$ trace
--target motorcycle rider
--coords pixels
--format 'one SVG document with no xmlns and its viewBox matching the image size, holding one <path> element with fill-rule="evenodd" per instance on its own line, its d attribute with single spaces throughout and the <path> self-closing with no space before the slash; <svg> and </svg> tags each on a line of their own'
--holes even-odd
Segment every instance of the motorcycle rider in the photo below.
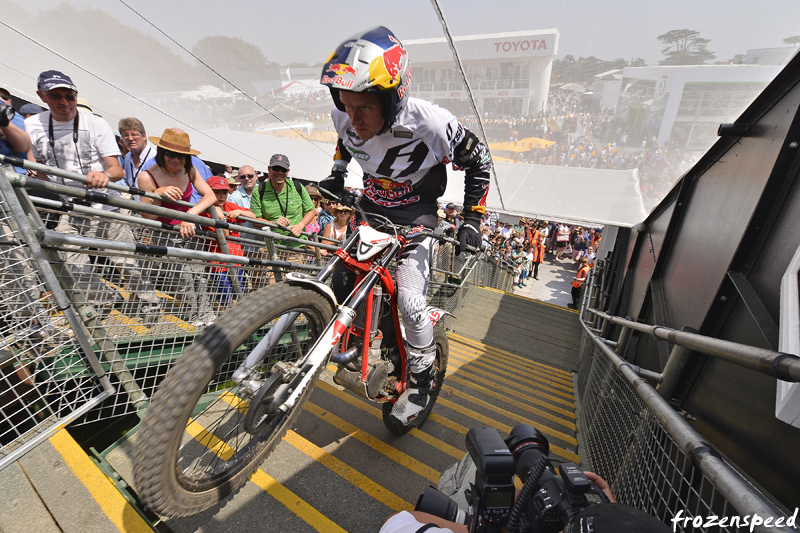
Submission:
<svg viewBox="0 0 800 533">
<path fill-rule="evenodd" d="M 335 105 L 331 115 L 339 137 L 331 176 L 319 183 L 321 187 L 338 195 L 343 194 L 348 162 L 354 157 L 363 169 L 364 187 L 358 206 L 368 214 L 380 214 L 396 224 L 437 228 L 438 198 L 444 193 L 447 179 L 446 165 L 451 162 L 456 170 L 466 170 L 463 221 L 458 231 L 458 250 L 481 246 L 480 221 L 484 214 L 492 162 L 484 144 L 448 111 L 424 100 L 409 97 L 410 77 L 409 60 L 405 48 L 388 28 L 378 27 L 348 39 L 341 43 L 324 64 L 320 82 L 329 88 Z M 398 290 L 398 307 L 403 317 L 410 378 L 408 387 L 394 405 L 391 416 L 401 425 L 411 424 L 423 413 L 428 402 L 436 352 L 433 337 L 433 326 L 426 311 L 426 303 L 433 239 L 416 237 L 410 242 L 399 259 L 396 274 Z"/>
</svg>

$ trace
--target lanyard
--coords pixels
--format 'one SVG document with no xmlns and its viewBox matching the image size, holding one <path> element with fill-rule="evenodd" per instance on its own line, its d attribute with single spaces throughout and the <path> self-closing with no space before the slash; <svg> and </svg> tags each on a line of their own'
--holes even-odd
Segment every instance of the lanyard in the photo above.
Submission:
<svg viewBox="0 0 800 533">
<path fill-rule="evenodd" d="M 140 154 L 140 165 L 136 168 L 134 173 L 133 166 L 133 157 L 131 157 L 131 164 L 132 182 L 128 185 L 132 187 L 135 185 L 137 177 L 141 170 L 144 164 L 148 159 L 149 154 L 152 150 L 151 146 L 147 146 L 147 154 Z"/>
<path fill-rule="evenodd" d="M 286 193 L 286 208 L 281 204 L 280 199 L 277 192 L 276 192 L 273 187 L 272 191 L 278 203 L 280 209 L 283 216 L 284 217 L 288 218 L 287 212 L 288 214 L 289 198 L 289 188 L 287 183 L 285 181 L 284 186 Z"/>
<path fill-rule="evenodd" d="M 73 141 L 79 166 L 82 174 L 83 172 L 83 167 L 78 147 L 79 131 L 79 113 L 76 113 L 73 123 Z M 59 164 L 55 148 L 55 143 L 52 114 L 49 115 L 49 144 L 56 164 L 55 167 L 61 168 Z"/>
</svg>

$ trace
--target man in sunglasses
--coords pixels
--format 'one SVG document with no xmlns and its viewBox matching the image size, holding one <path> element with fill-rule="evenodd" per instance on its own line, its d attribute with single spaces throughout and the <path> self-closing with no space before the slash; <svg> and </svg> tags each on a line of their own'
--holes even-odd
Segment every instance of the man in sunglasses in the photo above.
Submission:
<svg viewBox="0 0 800 533">
<path fill-rule="evenodd" d="M 300 237 L 304 229 L 316 216 L 316 209 L 307 190 L 288 177 L 290 165 L 287 155 L 276 154 L 271 157 L 268 172 L 268 180 L 257 190 L 252 199 L 250 209 L 259 219 L 275 224 L 286 229 L 277 231 L 293 237 Z M 287 254 L 280 259 L 292 262 L 303 262 L 305 255 L 299 251 L 304 247 L 300 244 L 286 241 L 278 241 L 283 245 L 298 249 L 298 253 Z"/>
<path fill-rule="evenodd" d="M 251 199 L 254 190 L 258 183 L 258 177 L 253 167 L 247 165 L 239 167 L 238 174 L 239 186 L 229 196 L 228 201 L 236 204 L 244 209 L 250 209 Z"/>
<path fill-rule="evenodd" d="M 33 156 L 37 162 L 87 176 L 87 184 L 39 172 L 39 178 L 77 188 L 93 188 L 110 197 L 120 197 L 119 192 L 104 188 L 110 181 L 117 182 L 126 176 L 119 162 L 120 150 L 111 126 L 103 119 L 88 111 L 78 109 L 77 103 L 78 89 L 69 77 L 60 71 L 51 70 L 40 73 L 37 84 L 37 93 L 49 109 L 26 119 L 25 126 L 31 138 Z M 134 238 L 129 225 L 98 216 L 77 215 L 71 212 L 60 216 L 56 231 L 67 234 L 127 243 L 134 243 Z M 122 299 L 121 295 L 112 293 L 93 271 L 90 255 L 76 251 L 65 252 L 65 263 L 69 265 L 79 289 L 85 291 L 88 299 L 98 303 L 102 311 L 110 311 L 110 305 Z M 138 298 L 146 311 L 157 310 L 160 301 L 151 284 L 143 279 L 137 260 L 130 256 L 113 255 L 109 258 L 122 274 L 129 288 Z M 119 208 L 104 203 L 92 203 L 91 207 L 98 210 L 119 212 Z M 67 199 L 79 204 L 90 205 L 85 200 L 71 197 Z"/>
</svg>

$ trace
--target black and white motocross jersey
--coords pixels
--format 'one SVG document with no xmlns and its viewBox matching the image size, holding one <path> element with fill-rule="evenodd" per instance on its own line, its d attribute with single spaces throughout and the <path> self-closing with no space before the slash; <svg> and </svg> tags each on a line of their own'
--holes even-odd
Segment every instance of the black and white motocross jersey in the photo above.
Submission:
<svg viewBox="0 0 800 533">
<path fill-rule="evenodd" d="M 359 204 L 367 211 L 382 214 L 397 224 L 420 225 L 435 228 L 437 224 L 437 200 L 445 191 L 447 180 L 446 165 L 452 163 L 454 169 L 466 171 L 465 183 L 464 214 L 474 212 L 477 217 L 483 215 L 489 186 L 491 159 L 483 143 L 471 132 L 462 126 L 450 112 L 432 103 L 411 97 L 389 130 L 366 141 L 360 139 L 351 125 L 347 113 L 334 109 L 331 114 L 339 137 L 333 168 L 346 172 L 347 163 L 355 157 L 364 171 L 364 194 Z"/>
</svg>

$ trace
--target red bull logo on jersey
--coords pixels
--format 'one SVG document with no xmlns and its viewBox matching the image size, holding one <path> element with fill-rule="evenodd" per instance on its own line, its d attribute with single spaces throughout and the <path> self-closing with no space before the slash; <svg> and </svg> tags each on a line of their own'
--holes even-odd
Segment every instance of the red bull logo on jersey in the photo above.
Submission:
<svg viewBox="0 0 800 533">
<path fill-rule="evenodd" d="M 389 38 L 395 44 L 384 51 L 381 56 L 373 59 L 369 66 L 370 78 L 375 86 L 385 89 L 395 87 L 400 81 L 400 75 L 408 60 L 406 51 L 400 42 L 390 35 Z"/>
<path fill-rule="evenodd" d="M 385 178 L 381 178 L 370 176 L 365 179 L 365 185 L 369 188 L 385 191 L 394 191 L 397 193 L 404 194 L 412 192 L 412 186 L 410 182 L 398 182 Z"/>
</svg>

